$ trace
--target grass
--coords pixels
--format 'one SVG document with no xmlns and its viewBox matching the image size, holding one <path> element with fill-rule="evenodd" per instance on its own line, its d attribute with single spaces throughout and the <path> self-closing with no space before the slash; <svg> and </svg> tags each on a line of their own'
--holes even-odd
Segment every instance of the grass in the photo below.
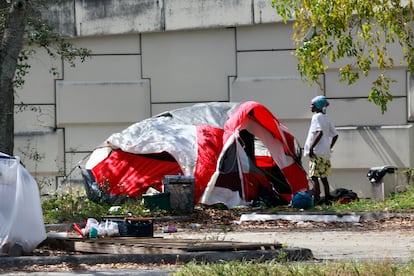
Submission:
<svg viewBox="0 0 414 276">
<path fill-rule="evenodd" d="M 42 201 L 42 205 L 44 220 L 47 224 L 81 221 L 89 217 L 99 218 L 103 216 L 108 215 L 108 211 L 111 206 L 108 204 L 98 204 L 91 201 L 84 196 L 74 193 L 65 193 L 56 195 Z M 393 194 L 384 201 L 374 201 L 366 199 L 360 199 L 356 201 L 345 204 L 340 204 L 334 203 L 329 206 L 318 205 L 308 211 L 343 212 L 360 212 L 364 211 L 377 212 L 414 212 L 414 185 L 410 185 L 405 192 Z M 117 215 L 137 217 L 138 216 L 158 216 L 163 215 L 166 211 L 157 210 L 149 212 L 146 209 L 141 200 L 132 200 L 120 205 L 121 209 L 109 215 Z M 276 213 L 280 211 L 297 211 L 297 209 L 284 206 L 270 208 L 262 208 L 262 210 L 271 213 Z"/>
<path fill-rule="evenodd" d="M 414 263 L 402 264 L 396 264 L 389 261 L 377 262 L 341 262 L 305 263 L 286 263 L 275 260 L 264 262 L 255 261 L 241 262 L 233 261 L 214 264 L 201 264 L 193 262 L 182 266 L 172 275 L 179 276 L 183 275 L 190 276 L 192 275 L 197 276 L 222 276 L 226 275 L 233 276 L 248 276 L 253 275 L 257 276 L 278 275 L 282 276 L 287 275 L 291 276 L 294 275 L 302 276 L 315 275 L 334 276 L 369 275 L 413 275 L 414 267 Z"/>
<path fill-rule="evenodd" d="M 395 193 L 390 195 L 386 200 L 382 201 L 374 201 L 366 199 L 360 199 L 354 202 L 346 204 L 334 204 L 330 206 L 316 206 L 315 209 L 317 210 L 343 212 L 343 211 L 354 212 L 364 211 L 379 212 L 410 212 L 414 211 L 414 185 L 410 185 L 406 191 L 402 193 Z"/>
<path fill-rule="evenodd" d="M 359 199 L 355 201 L 345 204 L 341 204 L 334 202 L 330 205 L 317 205 L 310 209 L 305 210 L 311 212 L 313 211 L 318 212 L 386 212 L 414 212 L 414 183 L 408 186 L 407 190 L 404 192 L 391 194 L 383 201 L 375 201 L 368 199 Z M 298 211 L 298 209 L 284 206 L 278 206 L 265 210 L 269 213 L 277 213 L 283 211 Z"/>
<path fill-rule="evenodd" d="M 150 212 L 145 208 L 142 200 L 131 199 L 122 204 L 112 204 L 112 205 L 105 203 L 98 204 L 88 199 L 85 195 L 81 195 L 76 192 L 66 192 L 68 193 L 57 194 L 42 200 L 42 207 L 44 223 L 49 224 L 81 222 L 88 218 L 95 218 L 99 220 L 101 217 L 109 215 L 114 216 L 142 217 L 151 216 L 160 216 L 166 212 L 163 210 L 154 210 Z M 119 209 L 115 211 L 109 212 L 110 206 L 119 206 Z"/>
<path fill-rule="evenodd" d="M 82 221 L 87 218 L 92 217 L 102 217 L 102 215 L 106 214 L 109 207 L 108 205 L 103 205 L 97 204 L 93 202 L 86 198 L 70 193 L 66 193 L 62 194 L 57 194 L 49 197 L 49 198 L 42 200 L 42 206 L 44 222 L 47 224 L 63 223 L 68 222 L 78 222 Z"/>
</svg>

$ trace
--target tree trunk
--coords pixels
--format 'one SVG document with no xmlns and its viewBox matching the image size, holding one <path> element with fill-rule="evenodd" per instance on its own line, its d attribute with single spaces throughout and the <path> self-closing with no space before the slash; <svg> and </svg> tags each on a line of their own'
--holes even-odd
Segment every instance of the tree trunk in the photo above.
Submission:
<svg viewBox="0 0 414 276">
<path fill-rule="evenodd" d="M 22 49 L 26 25 L 28 0 L 16 0 L 11 2 L 10 11 L 6 19 L 3 35 L 1 39 L 0 52 L 0 151 L 13 156 L 14 144 L 14 95 L 13 80 L 15 73 L 19 55 Z"/>
</svg>

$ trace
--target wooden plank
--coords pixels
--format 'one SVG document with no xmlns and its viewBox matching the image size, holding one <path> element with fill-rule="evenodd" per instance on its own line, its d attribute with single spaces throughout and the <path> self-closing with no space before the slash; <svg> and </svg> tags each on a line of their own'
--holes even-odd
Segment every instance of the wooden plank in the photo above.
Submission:
<svg viewBox="0 0 414 276">
<path fill-rule="evenodd" d="M 83 239 L 84 242 L 90 242 L 109 243 L 113 243 L 134 244 L 139 244 L 143 243 L 143 244 L 160 241 L 160 242 L 164 241 L 162 237 L 150 237 L 152 238 L 144 237 L 110 237 L 112 238 L 104 237 L 106 238 L 88 239 Z"/>
<path fill-rule="evenodd" d="M 196 252 L 207 251 L 228 251 L 251 250 L 272 250 L 282 248 L 281 244 L 275 243 L 252 243 L 229 241 L 200 240 L 192 239 L 172 239 L 131 237 L 111 237 L 107 238 L 90 239 L 72 238 L 48 238 L 48 245 L 55 248 L 76 252 L 114 254 L 149 254 L 172 253 Z"/>
<path fill-rule="evenodd" d="M 174 249 L 159 247 L 154 247 L 138 246 L 131 244 L 127 245 L 111 244 L 107 243 L 105 244 L 93 243 L 75 242 L 74 247 L 77 252 L 92 253 L 118 254 L 152 254 L 175 253 L 181 253 L 186 252 L 180 249 Z"/>
<path fill-rule="evenodd" d="M 269 249 L 273 250 L 282 248 L 282 245 L 279 243 L 259 243 L 228 241 L 201 240 L 178 240 L 174 239 L 173 242 L 181 244 L 182 243 L 187 246 L 187 251 L 207 251 L 214 250 L 212 251 L 223 250 L 227 251 L 234 250 L 265 250 Z M 167 242 L 168 239 L 161 241 L 165 244 L 170 245 L 169 241 Z"/>
<path fill-rule="evenodd" d="M 190 239 L 169 239 L 155 238 L 153 239 L 139 239 L 119 240 L 115 239 L 107 240 L 97 240 L 97 242 L 104 243 L 113 243 L 123 245 L 132 243 L 138 246 L 164 247 L 171 248 L 175 247 L 178 248 L 188 248 L 192 251 L 197 250 L 210 250 L 214 248 L 225 250 L 236 250 L 242 248 L 247 250 L 251 248 L 264 250 L 268 248 L 279 248 L 282 246 L 279 244 L 270 243 L 265 244 L 261 243 L 252 243 L 229 241 L 200 240 Z"/>
</svg>

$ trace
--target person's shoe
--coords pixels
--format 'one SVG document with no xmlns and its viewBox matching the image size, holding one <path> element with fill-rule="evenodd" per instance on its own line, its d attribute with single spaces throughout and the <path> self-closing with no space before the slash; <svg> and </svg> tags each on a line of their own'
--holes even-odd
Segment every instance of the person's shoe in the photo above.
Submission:
<svg viewBox="0 0 414 276">
<path fill-rule="evenodd" d="M 333 199 L 332 197 L 325 197 L 324 200 L 325 205 L 329 206 L 332 205 Z"/>
<path fill-rule="evenodd" d="M 323 197 L 322 198 L 314 199 L 314 203 L 315 207 L 317 205 L 322 205 L 326 202 L 325 201 Z"/>
<path fill-rule="evenodd" d="M 319 205 L 321 200 L 320 196 L 316 196 L 313 194 L 314 205 Z"/>
</svg>

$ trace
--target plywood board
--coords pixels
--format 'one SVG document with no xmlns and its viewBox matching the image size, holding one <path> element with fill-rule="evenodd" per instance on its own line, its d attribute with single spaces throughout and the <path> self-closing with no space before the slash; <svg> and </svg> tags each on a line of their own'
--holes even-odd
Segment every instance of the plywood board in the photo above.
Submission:
<svg viewBox="0 0 414 276">
<path fill-rule="evenodd" d="M 228 241 L 207 240 L 185 239 L 166 239 L 155 237 L 156 238 L 122 237 L 114 238 L 83 239 L 77 238 L 48 238 L 44 243 L 53 248 L 76 252 L 108 254 L 160 254 L 194 252 L 211 251 L 229 251 L 252 250 L 273 250 L 282 248 L 282 245 L 278 243 L 252 243 Z"/>
</svg>

